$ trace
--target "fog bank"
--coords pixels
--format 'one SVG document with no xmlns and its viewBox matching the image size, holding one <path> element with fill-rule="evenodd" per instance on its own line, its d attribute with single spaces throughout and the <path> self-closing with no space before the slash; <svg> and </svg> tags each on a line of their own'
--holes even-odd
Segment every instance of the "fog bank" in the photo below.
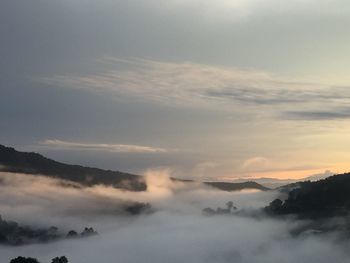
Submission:
<svg viewBox="0 0 350 263">
<path fill-rule="evenodd" d="M 104 186 L 97 186 L 89 188 L 68 187 L 60 181 L 43 177 L 4 173 L 0 173 L 0 213 L 6 219 L 15 220 L 20 223 L 41 226 L 55 225 L 63 229 L 78 228 L 87 225 L 93 226 L 100 234 L 86 239 L 60 241 L 51 243 L 14 247 L 0 246 L 0 262 L 6 263 L 12 258 L 22 255 L 38 258 L 42 262 L 49 262 L 55 256 L 66 255 L 71 263 L 115 262 L 191 262 L 195 263 L 212 262 L 264 263 L 279 262 L 349 262 L 349 241 L 341 241 L 336 234 L 291 236 L 290 230 L 305 223 L 288 219 L 274 219 L 262 216 L 254 217 L 239 215 L 205 216 L 201 213 L 204 207 L 224 207 L 227 201 L 232 201 L 239 211 L 245 210 L 259 212 L 259 208 L 263 207 L 276 197 L 277 193 L 273 192 L 244 191 L 240 192 L 224 192 L 199 184 L 191 184 L 171 181 L 162 173 L 152 171 L 147 174 L 148 191 L 139 193 L 122 191 Z M 154 212 L 150 214 L 132 216 L 121 213 L 120 207 L 126 202 L 146 202 L 152 205 Z"/>
</svg>

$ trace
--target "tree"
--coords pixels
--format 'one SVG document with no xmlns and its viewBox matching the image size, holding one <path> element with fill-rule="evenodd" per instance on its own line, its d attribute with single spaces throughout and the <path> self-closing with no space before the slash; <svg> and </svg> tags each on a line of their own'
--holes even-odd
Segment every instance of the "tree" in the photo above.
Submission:
<svg viewBox="0 0 350 263">
<path fill-rule="evenodd" d="M 74 238 L 78 237 L 78 233 L 76 231 L 72 230 L 70 230 L 67 234 L 67 238 Z"/>
<path fill-rule="evenodd" d="M 81 234 L 82 237 L 92 236 L 93 235 L 97 235 L 98 233 L 91 227 L 89 228 L 87 227 L 86 226 Z"/>
<path fill-rule="evenodd" d="M 20 256 L 16 258 L 11 260 L 10 263 L 40 263 L 37 259 L 31 258 L 27 258 Z"/>
<path fill-rule="evenodd" d="M 68 259 L 64 256 L 60 256 L 62 257 L 56 257 L 52 259 L 52 263 L 68 263 Z"/>
<path fill-rule="evenodd" d="M 271 202 L 270 202 L 269 206 L 268 206 L 264 208 L 265 212 L 270 213 L 274 213 L 278 211 L 282 206 L 283 205 L 283 201 L 279 199 L 276 199 Z"/>
</svg>

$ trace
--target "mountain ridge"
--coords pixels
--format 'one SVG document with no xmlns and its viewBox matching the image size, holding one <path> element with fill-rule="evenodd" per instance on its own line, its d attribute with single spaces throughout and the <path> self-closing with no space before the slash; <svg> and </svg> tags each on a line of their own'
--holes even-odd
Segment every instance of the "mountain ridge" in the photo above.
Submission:
<svg viewBox="0 0 350 263">
<path fill-rule="evenodd" d="M 350 173 L 344 173 L 331 176 L 325 179 L 313 182 L 309 181 L 301 182 L 285 186 L 281 191 L 288 191 L 288 196 L 284 201 L 277 199 L 271 202 L 269 206 L 265 208 L 266 211 L 274 214 L 283 215 L 294 214 L 304 218 L 317 218 L 339 216 L 348 215 L 350 211 Z"/>
<path fill-rule="evenodd" d="M 122 188 L 127 190 L 140 191 L 146 190 L 146 185 L 142 176 L 133 174 L 120 172 L 118 171 L 104 170 L 99 168 L 87 167 L 79 165 L 66 164 L 47 158 L 40 154 L 33 152 L 19 152 L 13 148 L 0 145 L 0 157 L 1 171 L 6 172 L 21 173 L 39 175 L 44 175 L 56 178 L 63 179 L 79 183 L 87 186 L 91 186 L 97 184 L 102 184 L 111 185 L 117 188 Z"/>
<path fill-rule="evenodd" d="M 0 144 L 0 171 L 5 172 L 20 173 L 46 176 L 70 181 L 81 184 L 85 186 L 92 186 L 98 184 L 110 185 L 116 188 L 133 191 L 145 191 L 147 188 L 144 176 L 117 171 L 107 170 L 79 165 L 67 164 L 50 159 L 38 153 L 32 152 L 22 152 L 10 147 L 5 146 Z M 202 182 L 202 183 L 223 191 L 236 191 L 246 189 L 255 189 L 264 191 L 270 189 L 255 182 L 242 182 L 238 183 L 224 182 Z M 195 182 L 191 180 L 182 180 L 175 178 L 170 179 L 174 181 Z"/>
</svg>

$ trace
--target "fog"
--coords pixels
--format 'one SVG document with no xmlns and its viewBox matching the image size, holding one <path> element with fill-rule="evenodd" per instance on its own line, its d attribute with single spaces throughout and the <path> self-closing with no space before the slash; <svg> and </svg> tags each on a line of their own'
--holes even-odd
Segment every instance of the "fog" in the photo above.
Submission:
<svg viewBox="0 0 350 263">
<path fill-rule="evenodd" d="M 86 226 L 92 226 L 98 231 L 99 235 L 81 239 L 64 240 L 50 243 L 11 247 L 7 246 L 0 246 L 0 261 L 5 263 L 18 256 L 35 257 L 41 262 L 50 262 L 53 257 L 66 255 L 70 262 L 78 263 L 113 262 L 191 262 L 195 263 L 212 262 L 240 262 L 245 263 L 264 262 L 349 262 L 349 242 L 340 239 L 336 233 L 320 235 L 305 235 L 293 236 L 290 231 L 306 223 L 291 219 L 274 219 L 261 214 L 260 210 L 279 194 L 272 191 L 265 192 L 253 191 L 226 192 L 195 183 L 173 182 L 167 175 L 166 171 L 150 171 L 145 174 L 147 180 L 148 190 L 144 192 L 128 192 L 104 186 L 84 188 L 77 186 L 67 186 L 67 182 L 38 176 L 4 173 L 0 173 L 0 213 L 5 220 L 11 220 L 37 227 L 57 226 L 61 229 L 66 230 L 74 228 L 80 230 Z M 131 202 L 146 202 L 151 203 L 154 213 L 132 216 L 122 212 L 123 205 Z M 202 209 L 208 207 L 224 207 L 227 201 L 232 201 L 237 208 L 236 214 L 207 216 L 202 214 Z"/>
</svg>

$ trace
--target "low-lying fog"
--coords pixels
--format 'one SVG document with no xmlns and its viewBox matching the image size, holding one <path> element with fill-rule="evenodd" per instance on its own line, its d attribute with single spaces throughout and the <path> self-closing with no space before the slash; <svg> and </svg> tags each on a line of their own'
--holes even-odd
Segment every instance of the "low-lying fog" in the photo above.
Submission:
<svg viewBox="0 0 350 263">
<path fill-rule="evenodd" d="M 20 246 L 0 246 L 0 263 L 6 263 L 16 256 L 36 257 L 41 263 L 50 262 L 53 257 L 65 255 L 73 263 L 119 262 L 124 263 L 163 263 L 182 262 L 200 263 L 233 262 L 237 263 L 306 262 L 350 262 L 349 242 L 338 239 L 336 235 L 301 235 L 294 238 L 289 231 L 304 222 L 283 219 L 274 219 L 264 216 L 232 215 L 222 215 L 206 216 L 202 214 L 202 209 L 208 207 L 224 207 L 227 201 L 232 201 L 239 210 L 245 209 L 250 214 L 259 213 L 259 209 L 265 206 L 277 196 L 276 192 L 243 191 L 239 192 L 225 192 L 198 184 L 191 184 L 171 181 L 160 172 L 149 172 L 147 176 L 148 192 L 127 192 L 104 186 L 99 186 L 88 188 L 68 187 L 60 181 L 43 177 L 17 174 L 0 173 L 0 213 L 5 220 L 12 220 L 24 225 L 39 227 L 47 227 L 54 225 L 66 231 L 72 229 L 81 230 L 86 226 L 91 226 L 100 233 L 89 238 L 65 240 L 43 244 Z M 122 214 L 119 209 L 126 201 L 149 202 L 154 209 L 154 213 L 135 216 Z"/>
</svg>

